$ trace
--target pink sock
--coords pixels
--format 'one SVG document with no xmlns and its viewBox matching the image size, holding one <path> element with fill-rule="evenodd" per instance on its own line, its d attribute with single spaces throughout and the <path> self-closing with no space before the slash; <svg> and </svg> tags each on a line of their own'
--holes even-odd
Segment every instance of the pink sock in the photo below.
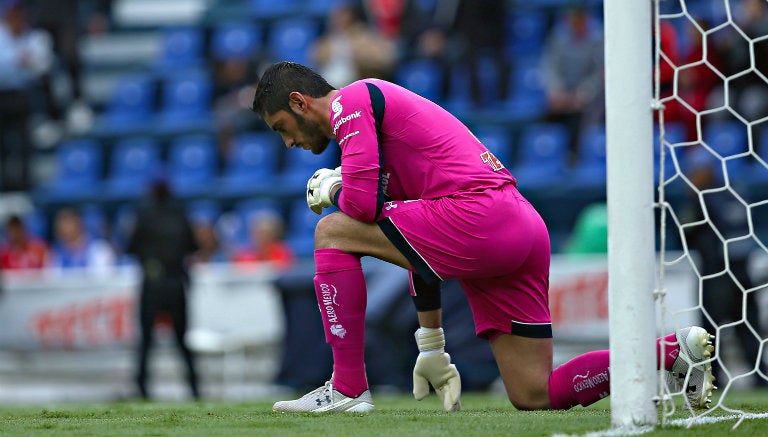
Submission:
<svg viewBox="0 0 768 437">
<path fill-rule="evenodd" d="M 587 406 L 609 395 L 610 391 L 609 350 L 600 350 L 591 352 L 578 356 L 556 368 L 549 377 L 549 395 L 551 407 L 555 409 L 567 409 L 579 404 Z M 663 363 L 665 370 L 670 370 L 679 350 L 674 333 L 656 340 L 658 362 L 662 361 L 660 355 L 662 341 L 666 341 Z"/>
<path fill-rule="evenodd" d="M 673 333 L 658 339 L 656 345 L 658 361 L 661 362 L 661 342 L 665 341 L 665 353 L 663 361 L 664 370 L 671 370 L 673 364 L 679 353 L 679 346 L 677 342 L 676 335 Z"/>
<path fill-rule="evenodd" d="M 331 345 L 334 363 L 332 381 L 335 389 L 349 397 L 356 397 L 368 388 L 364 358 L 364 335 L 367 294 L 365 281 L 359 257 L 334 249 L 319 249 L 314 252 L 316 275 L 314 279 L 315 289 L 321 313 L 327 343 Z"/>
<path fill-rule="evenodd" d="M 600 350 L 587 353 L 576 357 L 556 368 L 551 374 L 549 380 L 549 395 L 551 407 L 555 409 L 568 409 L 578 404 L 585 406 L 589 405 L 609 395 L 610 391 L 609 356 L 609 350 Z"/>
</svg>

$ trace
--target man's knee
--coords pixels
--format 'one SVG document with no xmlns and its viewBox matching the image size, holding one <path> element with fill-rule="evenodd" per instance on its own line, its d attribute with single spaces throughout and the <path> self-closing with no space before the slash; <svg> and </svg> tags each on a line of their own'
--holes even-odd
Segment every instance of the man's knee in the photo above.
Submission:
<svg viewBox="0 0 768 437">
<path fill-rule="evenodd" d="M 334 248 L 335 241 L 338 240 L 340 230 L 344 225 L 344 221 L 345 217 L 339 213 L 332 213 L 321 218 L 316 225 L 314 237 L 315 249 Z"/>
</svg>

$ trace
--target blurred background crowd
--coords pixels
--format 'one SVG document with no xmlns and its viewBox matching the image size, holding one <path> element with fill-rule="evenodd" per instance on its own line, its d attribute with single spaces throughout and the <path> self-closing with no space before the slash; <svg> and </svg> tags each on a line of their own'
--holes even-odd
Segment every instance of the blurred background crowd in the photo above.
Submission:
<svg viewBox="0 0 768 437">
<path fill-rule="evenodd" d="M 164 179 L 186 207 L 202 238 L 218 240 L 217 260 L 231 260 L 254 236 L 252 215 L 265 212 L 281 221 L 276 232 L 300 258 L 311 254 L 313 218 L 302 204 L 303 181 L 317 166 L 335 167 L 337 156 L 313 157 L 286 150 L 249 109 L 255 80 L 266 64 L 285 59 L 312 65 L 338 88 L 365 76 L 393 80 L 445 106 L 466 123 L 520 180 L 520 187 L 537 205 L 551 228 L 554 252 L 565 250 L 579 215 L 588 205 L 604 201 L 605 167 L 602 2 L 598 0 L 549 0 L 532 3 L 510 0 L 287 0 L 283 1 L 239 0 L 146 1 L 142 0 L 0 0 L 0 200 L 4 199 L 2 218 L 17 215 L 31 234 L 54 246 L 63 245 L 58 223 L 64 209 L 76 216 L 85 236 L 104 240 L 114 253 L 110 259 L 121 263 L 128 229 L 152 182 Z M 725 135 L 732 152 L 744 147 L 750 135 L 756 152 L 765 155 L 768 139 L 759 123 L 744 127 L 768 114 L 765 81 L 765 43 L 756 42 L 755 71 L 723 80 L 751 66 L 748 38 L 765 34 L 768 23 L 765 1 L 753 0 L 730 2 L 735 26 L 719 26 L 728 20 L 722 1 L 692 0 L 686 5 L 696 24 L 686 18 L 664 20 L 659 41 L 664 53 L 660 70 L 661 96 L 680 96 L 665 105 L 666 133 L 671 143 Z M 752 160 L 733 176 L 765 184 L 767 172 Z M 727 95 L 730 108 L 703 114 L 721 123 L 699 134 L 696 113 L 722 106 Z M 670 14 L 681 7 L 673 2 L 661 2 Z M 673 65 L 694 64 L 675 73 Z M 675 170 L 668 158 L 666 174 Z"/>
</svg>

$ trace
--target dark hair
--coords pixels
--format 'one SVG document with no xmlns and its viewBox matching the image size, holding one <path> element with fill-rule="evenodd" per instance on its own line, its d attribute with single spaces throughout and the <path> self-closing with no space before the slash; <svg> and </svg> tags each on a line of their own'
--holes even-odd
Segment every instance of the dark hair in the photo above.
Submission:
<svg viewBox="0 0 768 437">
<path fill-rule="evenodd" d="M 274 114 L 280 110 L 290 111 L 289 100 L 289 93 L 296 91 L 314 98 L 322 97 L 335 89 L 321 76 L 310 68 L 300 64 L 292 62 L 282 61 L 269 66 L 262 75 L 257 85 L 252 106 L 252 111 L 261 116 L 265 114 Z"/>
</svg>

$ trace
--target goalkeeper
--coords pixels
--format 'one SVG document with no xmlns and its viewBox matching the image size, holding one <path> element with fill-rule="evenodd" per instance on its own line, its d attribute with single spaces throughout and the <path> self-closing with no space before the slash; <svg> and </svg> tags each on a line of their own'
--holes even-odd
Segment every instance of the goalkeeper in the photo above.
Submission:
<svg viewBox="0 0 768 437">
<path fill-rule="evenodd" d="M 460 121 L 438 105 L 392 83 L 376 79 L 361 80 L 337 90 L 307 66 L 282 61 L 267 68 L 257 85 L 252 109 L 282 138 L 287 148 L 299 147 L 320 155 L 335 137 L 341 150 L 341 168 L 319 170 L 307 181 L 307 205 L 317 213 L 334 204 L 340 211 L 322 217 L 315 230 L 315 289 L 326 336 L 333 353 L 333 374 L 328 383 L 298 399 L 276 402 L 273 409 L 280 412 L 371 411 L 375 407 L 366 379 L 364 356 L 364 320 L 367 298 L 360 257 L 372 256 L 408 269 L 420 326 L 415 335 L 420 352 L 413 371 L 414 397 L 423 399 L 433 386 L 446 411 L 460 410 L 461 377 L 446 351 L 441 322 L 440 281 L 457 278 L 469 300 L 478 336 L 489 342 L 511 403 L 519 409 L 565 409 L 578 404 L 588 405 L 609 394 L 608 351 L 595 351 L 575 358 L 552 371 L 552 325 L 548 307 L 550 245 L 547 228 L 534 207 L 518 192 L 515 178 Z M 706 404 L 711 386 L 711 365 L 697 363 L 710 357 L 709 335 L 702 328 L 687 328 L 667 337 L 671 344 L 660 364 L 686 382 L 689 400 L 699 406 Z"/>
</svg>

